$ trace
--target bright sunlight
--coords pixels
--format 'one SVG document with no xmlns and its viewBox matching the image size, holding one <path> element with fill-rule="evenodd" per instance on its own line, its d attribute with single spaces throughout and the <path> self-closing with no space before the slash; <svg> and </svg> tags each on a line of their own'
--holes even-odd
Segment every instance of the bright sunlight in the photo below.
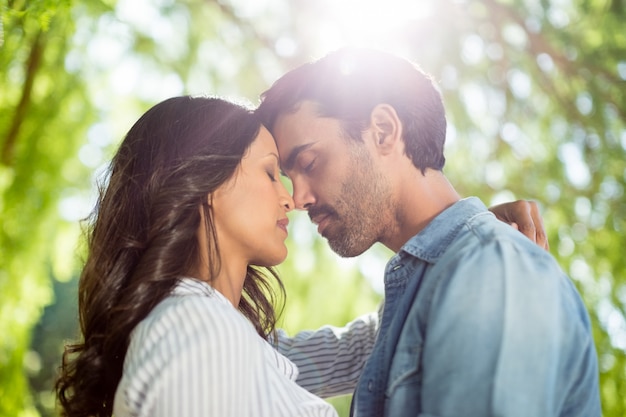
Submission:
<svg viewBox="0 0 626 417">
<path fill-rule="evenodd" d="M 315 12 L 319 13 L 320 21 L 324 22 L 316 31 L 316 42 L 321 49 L 327 51 L 343 45 L 354 45 L 379 47 L 391 45 L 401 38 L 404 30 L 408 25 L 419 24 L 433 24 L 430 18 L 434 15 L 435 2 L 426 0 L 422 1 L 390 0 L 382 2 L 377 0 L 325 0 L 317 3 Z"/>
</svg>

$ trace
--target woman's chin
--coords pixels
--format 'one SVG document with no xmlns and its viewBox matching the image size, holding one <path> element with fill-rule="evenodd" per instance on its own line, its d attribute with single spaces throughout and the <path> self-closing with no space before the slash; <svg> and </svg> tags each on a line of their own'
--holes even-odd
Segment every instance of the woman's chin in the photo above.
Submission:
<svg viewBox="0 0 626 417">
<path fill-rule="evenodd" d="M 278 265 L 282 263 L 286 258 L 288 252 L 286 247 L 283 247 L 284 250 L 271 255 L 257 261 L 251 262 L 252 265 L 262 267 L 273 267 Z"/>
</svg>

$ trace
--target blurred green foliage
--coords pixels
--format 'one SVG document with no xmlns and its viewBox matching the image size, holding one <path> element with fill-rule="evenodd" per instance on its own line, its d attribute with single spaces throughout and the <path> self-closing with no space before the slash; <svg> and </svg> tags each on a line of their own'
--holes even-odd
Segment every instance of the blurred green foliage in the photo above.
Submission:
<svg viewBox="0 0 626 417">
<path fill-rule="evenodd" d="M 79 219 L 87 214 L 93 201 L 93 183 L 124 133 L 146 108 L 165 97 L 185 93 L 247 97 L 253 102 L 284 71 L 349 41 L 362 21 L 369 44 L 403 54 L 434 75 L 444 95 L 451 125 L 447 148 L 446 173 L 463 195 L 479 195 L 487 204 L 527 197 L 540 202 L 553 253 L 581 290 L 592 317 L 601 368 L 601 390 L 605 417 L 626 416 L 626 267 L 622 249 L 626 246 L 626 30 L 625 0 L 438 0 L 423 0 L 421 13 L 391 16 L 387 12 L 412 2 L 391 0 L 375 6 L 374 2 L 279 0 L 248 2 L 241 0 L 90 0 L 0 0 L 0 335 L 0 416 L 55 415 L 52 385 L 64 339 L 76 337 L 76 276 L 80 266 Z M 315 234 L 304 215 L 293 215 L 289 258 L 280 268 L 288 293 L 283 325 L 291 332 L 328 323 L 338 325 L 377 307 L 383 262 L 390 253 L 377 247 L 356 261 L 339 260 Z M 349 398 L 333 400 L 342 415 L 347 415 Z M 366 12 L 374 7 L 373 23 L 368 22 Z M 353 6 L 339 15 L 339 3 Z"/>
<path fill-rule="evenodd" d="M 39 363 L 36 357 L 29 354 L 32 329 L 41 317 L 43 307 L 53 300 L 51 281 L 53 275 L 64 281 L 70 279 L 75 271 L 71 246 L 66 245 L 68 238 L 75 242 L 74 226 L 59 219 L 58 204 L 60 197 L 84 188 L 89 170 L 74 158 L 70 158 L 83 140 L 85 130 L 96 117 L 83 103 L 88 101 L 79 77 L 64 70 L 64 63 L 73 31 L 73 24 L 69 2 L 48 1 L 2 3 L 2 33 L 0 37 L 0 231 L 0 396 L 0 416 L 36 415 L 25 373 L 37 371 Z"/>
</svg>

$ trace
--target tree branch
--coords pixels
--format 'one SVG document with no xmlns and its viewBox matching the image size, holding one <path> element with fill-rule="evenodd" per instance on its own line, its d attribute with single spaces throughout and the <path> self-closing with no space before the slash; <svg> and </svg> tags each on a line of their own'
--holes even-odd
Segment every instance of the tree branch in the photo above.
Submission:
<svg viewBox="0 0 626 417">
<path fill-rule="evenodd" d="M 8 130 L 3 144 L 0 158 L 0 162 L 7 166 L 11 165 L 18 136 L 31 101 L 31 95 L 34 82 L 37 72 L 40 66 L 44 48 L 44 44 L 41 30 L 39 31 L 34 39 L 26 66 L 26 77 L 22 91 L 22 95 L 18 104 L 15 110 L 15 114 Z"/>
<path fill-rule="evenodd" d="M 243 30 L 248 31 L 252 38 L 257 40 L 265 47 L 273 51 L 273 44 L 272 40 L 260 33 L 248 22 L 239 17 L 233 7 L 225 4 L 221 1 L 217 0 L 209 0 L 209 2 L 215 3 L 221 11 L 227 17 Z"/>
<path fill-rule="evenodd" d="M 499 24 L 501 29 L 503 22 L 514 22 L 524 31 L 529 41 L 526 51 L 530 56 L 537 56 L 541 53 L 545 53 L 550 56 L 558 69 L 567 77 L 574 79 L 586 79 L 579 69 L 583 67 L 578 65 L 561 53 L 540 33 L 533 32 L 528 29 L 521 15 L 509 6 L 493 0 L 483 0 L 490 12 L 489 16 L 480 20 L 494 24 Z M 577 111 L 571 99 L 564 96 L 545 73 L 539 70 L 539 76 L 543 81 L 543 88 L 550 91 L 555 99 L 562 105 L 571 120 L 580 119 L 580 115 Z M 610 83 L 619 86 L 620 80 L 605 68 L 591 62 L 585 62 L 585 67 L 595 74 L 601 75 Z M 626 109 L 609 96 L 604 95 L 602 100 L 613 105 L 622 119 L 626 118 Z M 501 30 L 497 30 L 497 36 L 500 37 Z"/>
</svg>

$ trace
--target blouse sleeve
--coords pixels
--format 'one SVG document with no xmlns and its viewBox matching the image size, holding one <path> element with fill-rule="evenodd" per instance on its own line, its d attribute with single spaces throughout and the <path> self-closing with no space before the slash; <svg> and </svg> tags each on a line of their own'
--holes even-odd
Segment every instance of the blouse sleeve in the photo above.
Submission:
<svg viewBox="0 0 626 417">
<path fill-rule="evenodd" d="M 315 331 L 303 331 L 290 338 L 282 329 L 277 332 L 278 340 L 276 344 L 279 351 L 297 365 L 300 372 L 297 381 L 300 386 L 317 395 L 326 398 L 353 392 L 364 365 L 371 352 L 377 335 L 380 312 L 362 316 L 342 327 L 325 326 Z"/>
</svg>

